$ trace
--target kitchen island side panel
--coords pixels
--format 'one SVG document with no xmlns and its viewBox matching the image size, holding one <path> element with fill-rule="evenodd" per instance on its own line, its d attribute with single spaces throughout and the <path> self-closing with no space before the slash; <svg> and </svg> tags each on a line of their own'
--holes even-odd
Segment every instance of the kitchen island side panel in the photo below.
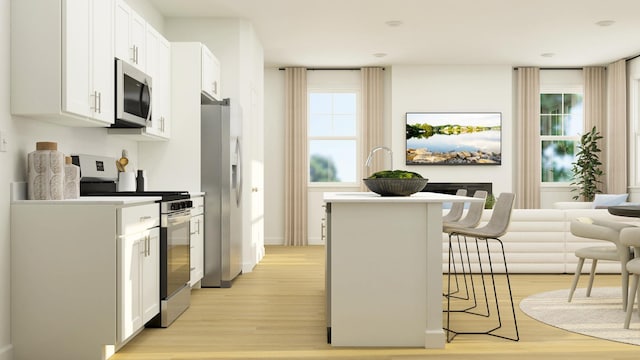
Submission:
<svg viewBox="0 0 640 360">
<path fill-rule="evenodd" d="M 12 341 L 16 360 L 44 359 L 85 360 L 105 358 L 105 345 L 116 345 L 116 212 L 114 206 L 92 205 L 48 205 L 23 203 L 11 205 L 12 301 Z"/>
<path fill-rule="evenodd" d="M 442 329 L 442 316 L 441 293 L 442 289 L 441 256 L 441 202 L 412 202 L 331 202 L 330 290 L 331 294 L 331 343 L 335 346 L 381 346 L 444 347 L 444 333 Z"/>
</svg>

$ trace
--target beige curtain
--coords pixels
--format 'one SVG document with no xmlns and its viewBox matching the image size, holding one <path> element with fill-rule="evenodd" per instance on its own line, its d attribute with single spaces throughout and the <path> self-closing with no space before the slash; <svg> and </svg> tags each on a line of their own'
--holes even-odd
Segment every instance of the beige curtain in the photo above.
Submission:
<svg viewBox="0 0 640 360">
<path fill-rule="evenodd" d="M 603 164 L 607 164 L 607 138 L 605 135 L 607 131 L 607 80 L 606 69 L 603 67 L 585 67 L 583 70 L 584 86 L 584 133 L 590 131 L 594 125 L 603 137 L 599 142 L 601 152 L 599 156 L 600 160 Z M 606 192 L 606 176 L 601 179 L 602 183 L 597 186 L 600 191 Z M 602 169 L 606 172 L 606 168 Z"/>
<path fill-rule="evenodd" d="M 307 158 L 307 74 L 305 68 L 285 68 L 285 75 L 285 185 L 285 226 L 284 237 L 285 245 L 292 246 L 302 246 L 308 244 L 307 220 L 307 181 L 308 177 Z"/>
<path fill-rule="evenodd" d="M 607 67 L 608 79 L 608 116 L 607 131 L 603 134 L 607 140 L 607 156 L 603 162 L 606 166 L 605 175 L 608 193 L 628 193 L 627 156 L 628 152 L 627 143 L 627 101 L 626 97 L 627 91 L 626 66 L 626 61 L 623 59 L 611 64 Z"/>
<path fill-rule="evenodd" d="M 384 145 L 383 122 L 384 109 L 383 105 L 384 101 L 384 77 L 383 68 L 379 67 L 366 67 L 361 69 L 362 112 L 362 135 L 361 157 L 363 166 L 362 171 L 362 176 L 367 177 L 372 173 L 384 169 L 386 159 L 389 158 L 388 154 L 382 151 L 378 151 L 372 159 L 371 165 L 368 169 L 364 164 L 371 149 L 375 147 Z M 360 185 L 362 191 L 369 191 L 362 182 Z"/>
<path fill-rule="evenodd" d="M 516 163 L 516 208 L 540 208 L 541 156 L 540 131 L 540 91 L 539 68 L 524 67 L 516 70 L 517 74 L 516 135 L 517 150 Z"/>
</svg>

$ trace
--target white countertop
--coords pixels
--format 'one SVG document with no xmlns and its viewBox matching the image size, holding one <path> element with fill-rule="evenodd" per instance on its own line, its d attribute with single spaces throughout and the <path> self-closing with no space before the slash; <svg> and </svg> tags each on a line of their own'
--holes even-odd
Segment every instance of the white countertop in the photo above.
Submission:
<svg viewBox="0 0 640 360">
<path fill-rule="evenodd" d="M 152 203 L 162 199 L 159 197 L 133 196 L 128 197 L 124 196 L 120 197 L 121 196 L 87 196 L 85 197 L 81 197 L 77 199 L 55 200 L 14 200 L 13 204 L 61 205 L 135 205 L 147 203 Z"/>
<path fill-rule="evenodd" d="M 446 202 L 475 202 L 484 201 L 483 199 L 445 194 L 428 192 L 420 192 L 407 196 L 384 196 L 384 197 L 372 192 L 324 192 L 323 199 L 325 203 L 346 202 L 385 203 L 422 203 L 437 202 L 441 203 Z"/>
</svg>

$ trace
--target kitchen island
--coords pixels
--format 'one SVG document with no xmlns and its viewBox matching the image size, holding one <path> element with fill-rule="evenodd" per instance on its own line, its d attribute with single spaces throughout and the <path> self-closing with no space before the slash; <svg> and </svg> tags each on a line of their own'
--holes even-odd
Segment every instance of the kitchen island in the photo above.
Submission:
<svg viewBox="0 0 640 360">
<path fill-rule="evenodd" d="M 374 193 L 364 192 L 333 192 L 324 194 L 327 212 L 326 274 L 327 318 L 328 341 L 334 346 L 410 347 L 443 348 L 445 343 L 445 336 L 442 325 L 442 202 L 484 201 L 480 199 L 443 194 L 420 192 L 407 197 L 382 197 Z"/>
</svg>

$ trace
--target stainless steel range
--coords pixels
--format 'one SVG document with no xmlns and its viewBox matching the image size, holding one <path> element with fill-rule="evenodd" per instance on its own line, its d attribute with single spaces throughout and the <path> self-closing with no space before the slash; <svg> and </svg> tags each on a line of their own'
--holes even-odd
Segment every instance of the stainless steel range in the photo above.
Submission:
<svg viewBox="0 0 640 360">
<path fill-rule="evenodd" d="M 80 196 L 152 196 L 162 198 L 158 202 L 160 206 L 160 291 L 158 295 L 160 300 L 160 313 L 149 321 L 145 326 L 150 327 L 167 327 L 185 311 L 190 306 L 190 223 L 192 203 L 188 191 L 160 191 L 120 192 L 116 191 L 117 170 L 115 164 L 115 158 L 103 157 L 88 155 L 76 155 L 72 157 L 73 163 L 80 166 L 81 175 L 80 188 Z"/>
</svg>

